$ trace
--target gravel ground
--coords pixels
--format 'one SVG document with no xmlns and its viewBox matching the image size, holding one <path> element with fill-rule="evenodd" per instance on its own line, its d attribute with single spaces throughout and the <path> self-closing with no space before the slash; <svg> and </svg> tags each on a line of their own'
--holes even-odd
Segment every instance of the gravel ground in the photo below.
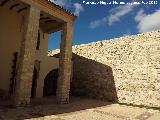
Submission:
<svg viewBox="0 0 160 120">
<path fill-rule="evenodd" d="M 0 120 L 160 120 L 160 111 L 158 110 L 149 109 L 123 105 L 111 103 L 103 101 L 88 99 L 73 97 L 71 98 L 70 103 L 71 104 L 62 105 L 56 104 L 56 101 L 54 97 L 48 97 L 50 98 L 36 99 L 32 100 L 32 102 L 31 106 L 24 108 L 15 108 L 9 105 L 4 104 L 3 105 L 1 101 L 0 108 Z"/>
</svg>

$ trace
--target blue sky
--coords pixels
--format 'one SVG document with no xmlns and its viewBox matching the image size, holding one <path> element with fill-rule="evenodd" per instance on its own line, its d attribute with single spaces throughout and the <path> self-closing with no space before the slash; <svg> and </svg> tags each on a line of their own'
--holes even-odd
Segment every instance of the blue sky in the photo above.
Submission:
<svg viewBox="0 0 160 120">
<path fill-rule="evenodd" d="M 73 41 L 73 45 L 89 43 L 90 42 L 98 41 L 106 39 L 114 38 L 127 35 L 132 35 L 144 32 L 146 32 L 160 29 L 160 1 L 152 1 L 156 3 L 157 4 L 152 4 L 147 0 L 136 0 L 142 4 L 138 5 L 128 5 L 130 4 L 120 5 L 120 0 L 117 0 L 117 5 L 112 2 L 116 0 L 50 0 L 53 2 L 60 5 L 76 14 L 78 17 L 76 21 L 75 20 L 74 34 Z M 61 35 L 60 31 L 57 33 L 53 33 L 50 35 L 49 46 L 49 50 L 56 49 L 60 47 Z M 108 3 L 110 2 L 113 4 L 107 5 L 98 4 L 96 5 L 91 4 L 87 4 L 87 2 L 93 2 L 97 3 L 101 1 L 102 2 Z M 121 2 L 125 2 L 126 3 L 130 1 L 128 0 L 121 0 Z M 135 2 L 133 0 L 129 2 L 131 3 Z"/>
</svg>

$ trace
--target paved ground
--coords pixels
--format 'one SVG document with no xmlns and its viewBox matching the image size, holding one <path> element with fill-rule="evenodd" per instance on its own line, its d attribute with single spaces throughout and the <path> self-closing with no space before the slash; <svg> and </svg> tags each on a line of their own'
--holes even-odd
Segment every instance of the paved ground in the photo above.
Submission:
<svg viewBox="0 0 160 120">
<path fill-rule="evenodd" d="M 128 106 L 116 104 L 114 104 L 107 102 L 95 100 L 88 99 L 76 98 L 73 97 L 70 104 L 66 105 L 57 105 L 54 98 L 46 98 L 42 100 L 34 100 L 31 107 L 23 108 L 18 108 L 16 109 L 9 105 L 7 105 L 0 103 L 0 120 L 160 120 L 160 111 L 151 109 L 141 108 Z"/>
</svg>

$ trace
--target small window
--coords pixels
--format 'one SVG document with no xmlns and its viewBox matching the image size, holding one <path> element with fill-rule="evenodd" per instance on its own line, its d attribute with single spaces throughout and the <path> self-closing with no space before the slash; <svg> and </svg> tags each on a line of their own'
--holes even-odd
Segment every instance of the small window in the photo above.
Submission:
<svg viewBox="0 0 160 120">
<path fill-rule="evenodd" d="M 37 42 L 36 50 L 39 50 L 40 44 L 40 31 L 38 31 L 38 35 Z"/>
</svg>

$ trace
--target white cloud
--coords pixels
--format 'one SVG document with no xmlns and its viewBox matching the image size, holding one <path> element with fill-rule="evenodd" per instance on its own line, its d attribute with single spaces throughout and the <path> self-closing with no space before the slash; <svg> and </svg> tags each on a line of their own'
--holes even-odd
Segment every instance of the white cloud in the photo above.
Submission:
<svg viewBox="0 0 160 120">
<path fill-rule="evenodd" d="M 58 5 L 62 6 L 66 5 L 65 4 L 64 0 L 48 0 Z"/>
<path fill-rule="evenodd" d="M 111 9 L 110 13 L 111 11 L 111 13 L 108 17 L 108 25 L 111 25 L 115 22 L 120 21 L 120 18 L 124 16 L 133 10 L 134 6 L 135 5 L 127 5 L 129 4 L 123 6 L 119 6 L 115 8 Z"/>
<path fill-rule="evenodd" d="M 77 3 L 74 3 L 75 10 L 74 14 L 78 16 L 80 15 L 80 12 L 84 11 L 84 9 L 81 4 Z"/>
<path fill-rule="evenodd" d="M 131 12 L 135 6 L 136 5 L 131 5 L 125 4 L 127 5 L 122 5 L 114 8 L 109 11 L 110 15 L 102 18 L 102 19 L 97 20 L 90 22 L 90 23 L 89 27 L 92 28 L 96 28 L 106 23 L 108 23 L 108 25 L 112 25 L 114 23 L 121 20 L 120 19 L 120 18 Z"/>
<path fill-rule="evenodd" d="M 65 7 L 69 7 L 71 4 L 71 0 L 47 0 L 50 1 L 58 5 Z"/>
<path fill-rule="evenodd" d="M 98 27 L 107 22 L 107 18 L 105 17 L 99 20 L 97 20 L 90 22 L 90 23 L 89 27 L 93 29 Z"/>
<path fill-rule="evenodd" d="M 137 14 L 135 17 L 135 20 L 138 21 L 139 21 L 145 16 L 144 11 L 142 8 Z"/>
<path fill-rule="evenodd" d="M 80 3 L 74 3 L 73 5 L 72 0 L 47 0 L 52 2 L 63 7 L 68 8 L 74 6 L 75 10 L 74 14 L 78 16 L 80 15 L 80 12 L 84 11 L 84 9 Z"/>
<path fill-rule="evenodd" d="M 146 32 L 160 29 L 160 10 L 158 10 L 151 14 L 148 14 L 148 15 L 143 12 L 145 11 L 141 9 L 137 14 L 135 18 L 136 19 L 134 20 L 138 22 L 138 26 L 137 27 L 140 33 L 141 32 Z"/>
</svg>

